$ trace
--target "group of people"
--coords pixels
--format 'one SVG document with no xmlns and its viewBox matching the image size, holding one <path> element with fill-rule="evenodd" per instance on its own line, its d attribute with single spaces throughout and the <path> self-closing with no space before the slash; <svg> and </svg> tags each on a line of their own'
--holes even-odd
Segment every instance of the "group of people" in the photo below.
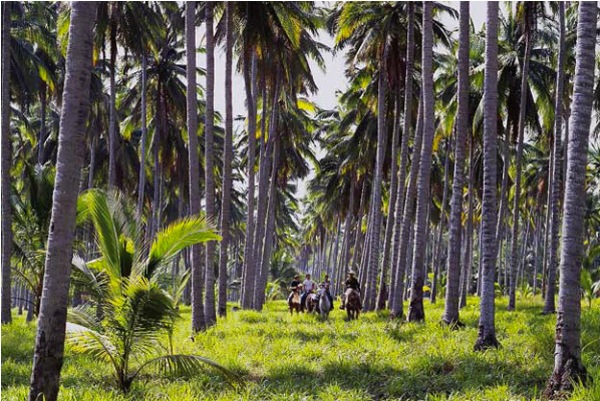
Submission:
<svg viewBox="0 0 600 401">
<path fill-rule="evenodd" d="M 295 275 L 293 280 L 290 284 L 290 288 L 291 292 L 288 298 L 288 303 L 296 290 L 301 293 L 300 304 L 301 310 L 304 311 L 308 295 L 315 292 L 319 297 L 324 291 L 327 296 L 333 308 L 333 297 L 330 291 L 331 283 L 329 276 L 325 274 L 323 282 L 322 282 L 317 286 L 311 278 L 311 274 L 306 274 L 304 282 L 300 280 L 300 275 Z M 346 290 L 351 289 L 356 290 L 360 295 L 360 284 L 356 277 L 356 273 L 353 271 L 349 271 L 348 276 L 345 282 L 344 292 L 342 295 L 342 299 L 340 307 L 343 311 L 345 307 L 345 294 Z"/>
</svg>

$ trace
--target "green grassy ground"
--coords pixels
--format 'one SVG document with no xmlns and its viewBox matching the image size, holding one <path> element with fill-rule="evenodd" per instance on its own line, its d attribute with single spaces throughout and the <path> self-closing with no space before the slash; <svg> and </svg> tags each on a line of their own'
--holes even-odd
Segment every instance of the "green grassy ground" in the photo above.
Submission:
<svg viewBox="0 0 600 401">
<path fill-rule="evenodd" d="M 212 358 L 242 375 L 246 382 L 245 388 L 233 389 L 214 372 L 209 370 L 194 377 L 180 378 L 148 376 L 134 385 L 131 393 L 124 395 L 114 389 L 108 367 L 87 356 L 72 354 L 67 346 L 60 400 L 381 400 L 385 399 L 438 401 L 445 400 L 537 400 L 552 369 L 555 316 L 540 316 L 541 300 L 518 300 L 517 312 L 506 312 L 506 300 L 497 301 L 497 330 L 502 349 L 479 353 L 471 351 L 475 340 L 478 311 L 475 299 L 470 299 L 470 305 L 460 313 L 467 327 L 455 332 L 439 324 L 443 304 L 431 305 L 426 301 L 427 322 L 423 324 L 390 323 L 386 314 L 366 313 L 358 321 L 346 322 L 342 311 L 336 310 L 326 323 L 313 316 L 289 316 L 283 302 L 270 302 L 263 313 L 240 311 L 232 312 L 215 327 L 197 337 L 194 343 L 189 338 L 190 309 L 185 309 L 176 333 L 176 352 L 194 353 Z M 14 324 L 2 328 L 2 400 L 23 400 L 27 394 L 35 329 L 20 316 Z M 583 356 L 585 364 L 594 378 L 593 384 L 587 388 L 578 387 L 570 399 L 584 401 L 600 401 L 600 303 L 597 299 L 592 308 L 583 307 Z"/>
</svg>

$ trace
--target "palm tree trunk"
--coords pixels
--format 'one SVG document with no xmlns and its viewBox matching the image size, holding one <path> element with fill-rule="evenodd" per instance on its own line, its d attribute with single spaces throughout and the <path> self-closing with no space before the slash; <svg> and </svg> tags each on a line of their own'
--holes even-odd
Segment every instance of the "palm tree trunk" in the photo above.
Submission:
<svg viewBox="0 0 600 401">
<path fill-rule="evenodd" d="M 387 45 L 384 46 L 383 56 L 380 63 L 379 70 L 378 95 L 378 117 L 377 128 L 378 132 L 376 161 L 371 202 L 371 218 L 372 222 L 370 235 L 370 247 L 368 265 L 366 272 L 366 285 L 364 289 L 364 302 L 363 306 L 365 311 L 371 311 L 375 309 L 376 297 L 376 281 L 379 264 L 380 248 L 381 222 L 382 218 L 381 214 L 381 187 L 386 144 L 387 133 L 385 117 L 386 109 L 386 83 L 384 63 L 387 57 Z"/>
<path fill-rule="evenodd" d="M 415 200 L 417 189 L 416 188 L 423 143 L 423 102 L 421 98 L 419 104 L 417 122 L 415 133 L 414 144 L 413 158 L 410 169 L 408 186 L 407 187 L 401 226 L 399 233 L 398 246 L 398 250 L 394 264 L 394 268 L 396 271 L 395 283 L 393 283 L 394 289 L 390 296 L 391 302 L 391 316 L 395 318 L 399 318 L 403 317 L 403 304 L 405 287 L 404 280 L 407 263 L 407 254 L 411 251 L 409 245 L 412 241 L 413 222 L 415 213 Z"/>
<path fill-rule="evenodd" d="M 66 60 L 66 71 L 59 131 L 57 164 L 51 221 L 47 246 L 43 294 L 38 322 L 29 397 L 30 401 L 38 400 L 41 393 L 46 401 L 56 401 L 59 389 L 60 372 L 63 362 L 70 271 L 74 234 L 79 178 L 84 159 L 84 134 L 88 115 L 92 60 L 93 29 L 97 5 L 93 2 L 73 2 L 71 8 L 69 35 Z"/>
<path fill-rule="evenodd" d="M 111 50 L 110 55 L 110 75 L 109 88 L 110 92 L 109 109 L 109 164 L 108 187 L 110 189 L 114 188 L 116 179 L 116 126 L 116 73 L 117 42 L 116 31 L 116 21 L 111 18 L 110 37 Z"/>
<path fill-rule="evenodd" d="M 196 51 L 195 28 L 195 2 L 187 2 L 186 7 L 186 56 L 187 64 L 186 69 L 188 85 L 186 94 L 188 135 L 189 139 L 188 150 L 189 172 L 189 216 L 199 215 L 201 202 L 200 193 L 200 174 L 198 150 L 198 114 L 196 84 Z M 194 245 L 191 249 L 191 293 L 192 315 L 192 332 L 197 332 L 206 329 L 202 292 L 203 288 L 203 279 L 201 259 L 201 245 Z"/>
<path fill-rule="evenodd" d="M 382 262 L 382 269 L 380 277 L 376 306 L 376 310 L 381 310 L 385 309 L 386 301 L 388 292 L 387 285 L 388 277 L 388 272 L 390 268 L 390 261 L 395 215 L 395 206 L 397 201 L 398 171 L 397 156 L 400 125 L 400 105 L 401 99 L 397 95 L 395 101 L 394 124 L 391 153 L 392 157 L 390 176 L 389 202 L 385 228 L 383 257 Z"/>
<path fill-rule="evenodd" d="M 215 191 L 214 168 L 213 130 L 214 124 L 214 46 L 213 23 L 213 2 L 205 2 L 206 29 L 206 57 L 207 61 L 206 76 L 206 106 L 205 129 L 205 203 L 207 219 L 212 222 L 216 222 L 217 216 L 215 210 Z M 205 246 L 205 317 L 207 326 L 213 326 L 216 322 L 215 297 L 215 287 L 214 254 L 215 245 L 214 241 L 208 241 Z"/>
<path fill-rule="evenodd" d="M 406 68 L 404 90 L 405 95 L 404 104 L 404 118 L 402 138 L 400 149 L 400 158 L 398 172 L 398 179 L 396 201 L 394 213 L 395 217 L 393 225 L 391 260 L 391 274 L 389 294 L 389 306 L 391 310 L 392 301 L 396 287 L 396 277 L 397 273 L 396 264 L 397 257 L 399 250 L 402 222 L 405 206 L 406 182 L 406 172 L 408 160 L 408 144 L 411 137 L 412 125 L 413 81 L 414 57 L 414 6 L 412 2 L 407 3 L 407 39 Z"/>
<path fill-rule="evenodd" d="M 520 108 L 517 145 L 515 183 L 515 188 L 513 208 L 513 221 L 512 232 L 510 266 L 508 267 L 509 279 L 509 297 L 508 310 L 511 311 L 515 309 L 516 299 L 516 280 L 517 266 L 519 262 L 518 245 L 520 202 L 521 180 L 524 134 L 525 114 L 527 101 L 528 85 L 528 76 L 531 52 L 533 40 L 531 33 L 526 33 L 526 43 L 524 59 L 521 74 Z"/>
<path fill-rule="evenodd" d="M 265 292 L 266 279 L 263 280 L 264 275 L 269 273 L 263 270 L 262 261 L 267 221 L 267 217 L 269 186 L 269 171 L 272 166 L 271 160 L 273 159 L 274 148 L 277 131 L 278 107 L 278 102 L 280 86 L 280 78 L 276 76 L 276 84 L 273 93 L 271 118 L 269 122 L 268 137 L 265 143 L 264 132 L 262 136 L 261 155 L 259 175 L 258 196 L 258 206 L 254 237 L 254 243 L 255 249 L 253 259 L 257 266 L 254 289 L 253 304 L 253 309 L 259 309 L 261 294 Z M 266 104 L 268 103 L 265 94 L 263 101 L 263 124 L 266 124 Z"/>
<path fill-rule="evenodd" d="M 146 104 L 147 80 L 147 60 L 145 52 L 141 57 L 142 59 L 142 65 L 141 78 L 142 82 L 141 95 L 141 128 L 140 151 L 140 165 L 139 174 L 138 193 L 137 216 L 139 222 L 141 223 L 142 218 L 145 193 L 145 184 L 146 174 L 145 170 L 146 162 L 147 123 L 147 108 Z"/>
<path fill-rule="evenodd" d="M 223 164 L 223 189 L 220 226 L 222 239 L 220 243 L 219 273 L 218 294 L 218 314 L 222 317 L 226 316 L 227 290 L 227 273 L 228 249 L 230 238 L 230 222 L 232 178 L 233 140 L 232 82 L 232 65 L 233 59 L 232 55 L 233 45 L 233 8 L 232 3 L 226 3 L 226 61 L 225 84 L 226 109 L 224 153 Z"/>
<path fill-rule="evenodd" d="M 276 137 L 275 140 L 272 162 L 269 195 L 265 236 L 264 247 L 262 254 L 261 267 L 261 281 L 258 287 L 258 300 L 257 309 L 261 310 L 265 302 L 265 291 L 269 276 L 272 250 L 276 235 L 275 219 L 277 190 L 277 178 L 280 149 L 280 141 Z M 277 135 L 276 130 L 274 135 Z"/>
<path fill-rule="evenodd" d="M 468 206 L 466 234 L 465 255 L 462 265 L 462 271 L 460 305 L 461 308 L 467 305 L 467 296 L 470 290 L 472 273 L 473 249 L 473 232 L 474 226 L 473 222 L 474 206 L 474 163 L 475 159 L 474 154 L 474 138 L 470 134 L 470 151 L 469 174 L 468 197 Z"/>
<path fill-rule="evenodd" d="M 11 262 L 12 232 L 11 189 L 11 181 L 10 172 L 12 157 L 10 130 L 10 41 L 11 12 L 12 2 L 3 2 L 2 7 L 2 62 L 1 66 L 2 72 L 2 96 L 1 145 L 1 163 L 2 173 L 1 177 L 2 203 L 1 207 L 2 217 L 2 273 L 1 324 L 11 323 L 12 319 L 11 312 Z"/>
<path fill-rule="evenodd" d="M 254 217 L 255 167 L 256 129 L 256 99 L 257 93 L 256 86 L 256 55 L 250 50 L 246 51 L 244 63 L 244 76 L 246 95 L 246 99 L 248 118 L 248 155 L 247 159 L 248 177 L 248 194 L 247 207 L 246 240 L 244 254 L 244 268 L 243 272 L 241 306 L 243 308 L 251 308 L 254 295 L 254 283 L 256 271 L 253 260 L 254 246 L 254 229 L 255 221 Z"/>
<path fill-rule="evenodd" d="M 464 161 L 466 157 L 466 146 L 469 118 L 469 51 L 470 47 L 469 40 L 469 27 L 470 11 L 468 2 L 461 2 L 460 5 L 458 78 L 458 106 L 456 128 L 454 177 L 453 182 L 450 214 L 446 286 L 445 307 L 442 321 L 447 324 L 457 324 L 459 320 L 460 277 L 461 273 L 462 225 L 464 174 Z"/>
<path fill-rule="evenodd" d="M 450 139 L 447 139 L 445 146 L 444 177 L 443 191 L 441 208 L 440 209 L 440 218 L 437 229 L 438 229 L 437 236 L 432 245 L 431 260 L 425 265 L 427 266 L 432 265 L 433 277 L 430 299 L 431 303 L 436 303 L 438 286 L 439 268 L 443 258 L 439 256 L 442 251 L 442 236 L 446 213 L 446 209 L 448 193 L 449 173 L 449 165 Z"/>
<path fill-rule="evenodd" d="M 366 209 L 367 188 L 367 184 L 364 178 L 361 187 L 361 196 L 359 204 L 359 212 L 358 216 L 356 220 L 356 232 L 352 256 L 348 264 L 350 270 L 356 269 L 354 267 L 361 258 L 361 244 L 363 243 L 362 238 L 362 223 L 364 212 L 365 207 Z"/>
<path fill-rule="evenodd" d="M 578 13 L 576 59 L 572 113 L 570 125 L 572 129 L 569 140 L 566 182 L 563 212 L 562 245 L 561 249 L 559 294 L 556 329 L 556 340 L 554 369 L 544 395 L 551 397 L 573 388 L 573 383 L 581 381 L 585 383 L 588 376 L 581 358 L 581 311 L 580 276 L 584 247 L 585 206 L 586 200 L 585 191 L 586 169 L 594 86 L 597 5 L 592 2 L 580 2 Z"/>
<path fill-rule="evenodd" d="M 497 167 L 497 124 L 498 118 L 497 95 L 498 15 L 498 3 L 488 1 L 487 8 L 485 58 L 484 95 L 483 101 L 484 113 L 484 177 L 482 203 L 482 225 L 481 230 L 482 240 L 481 244 L 482 262 L 480 269 L 482 278 L 479 327 L 479 332 L 474 348 L 478 350 L 499 346 L 495 333 L 495 302 L 494 275 L 497 255 L 496 250 L 496 232 L 495 228 L 497 207 L 496 193 L 497 189 L 496 181 Z"/>
<path fill-rule="evenodd" d="M 415 221 L 415 230 L 413 250 L 411 294 L 408 312 L 408 321 L 423 321 L 425 317 L 423 305 L 423 292 L 424 276 L 423 265 L 425 257 L 424 253 L 427 243 L 427 231 L 428 226 L 427 215 L 427 208 L 429 204 L 430 196 L 431 157 L 434 133 L 434 118 L 435 120 L 433 81 L 433 39 L 432 16 L 433 3 L 424 1 L 423 6 L 422 63 L 423 101 L 423 142 L 421 150 L 417 188 L 417 201 Z"/>
<path fill-rule="evenodd" d="M 344 223 L 344 235 L 341 260 L 339 264 L 335 282 L 334 283 L 334 292 L 337 293 L 341 288 L 341 281 L 346 274 L 350 263 L 350 245 L 353 215 L 355 199 L 355 178 L 352 176 L 350 186 L 350 193 L 349 204 Z"/>
<path fill-rule="evenodd" d="M 545 303 L 543 313 L 547 314 L 555 312 L 555 288 L 558 246 L 558 234 L 560 222 L 560 217 L 559 212 L 561 196 L 561 147 L 563 107 L 562 101 L 564 88 L 565 39 L 565 3 L 559 2 L 559 22 L 560 28 L 558 61 L 555 100 L 554 141 L 552 156 L 552 164 L 551 169 L 552 173 L 549 200 L 548 204 L 550 220 L 547 235 L 549 245 L 547 250 L 548 272 L 548 279 L 545 296 Z"/>
</svg>

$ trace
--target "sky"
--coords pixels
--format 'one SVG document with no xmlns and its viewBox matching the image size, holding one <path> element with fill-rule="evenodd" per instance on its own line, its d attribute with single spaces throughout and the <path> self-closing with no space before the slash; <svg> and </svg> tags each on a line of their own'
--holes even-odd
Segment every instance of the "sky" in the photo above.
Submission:
<svg viewBox="0 0 600 401">
<path fill-rule="evenodd" d="M 319 89 L 317 93 L 309 98 L 322 109 L 333 109 L 337 103 L 336 93 L 345 89 L 347 84 L 344 72 L 344 61 L 342 52 L 335 55 L 325 52 L 323 56 L 327 70 L 321 70 L 314 62 L 311 66 L 315 81 Z M 224 116 L 225 112 L 225 59 L 224 48 L 220 47 L 215 53 L 215 110 L 219 112 Z M 244 116 L 246 112 L 245 105 L 245 92 L 243 78 L 240 73 L 234 71 L 233 82 L 233 108 L 234 116 Z M 481 27 L 485 20 L 487 2 L 481 2 L 471 1 L 470 6 L 471 18 L 477 32 Z M 323 29 L 317 39 L 332 48 L 334 42 L 333 38 Z M 459 22 L 447 16 L 441 19 L 449 30 L 456 30 Z M 204 25 L 197 29 L 197 42 L 200 46 L 205 44 L 204 31 Z M 298 183 L 298 197 L 301 198 L 306 192 L 306 180 Z M 204 54 L 197 54 L 197 66 L 206 67 L 206 59 Z M 459 2 L 447 2 L 452 8 L 459 10 Z M 234 129 L 242 129 L 239 123 Z M 200 77 L 199 82 L 204 85 Z"/>
</svg>

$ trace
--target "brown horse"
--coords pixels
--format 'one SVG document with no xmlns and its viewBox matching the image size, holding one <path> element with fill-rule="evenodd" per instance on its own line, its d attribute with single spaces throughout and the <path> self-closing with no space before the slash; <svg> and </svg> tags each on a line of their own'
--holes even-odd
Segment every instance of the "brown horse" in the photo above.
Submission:
<svg viewBox="0 0 600 401">
<path fill-rule="evenodd" d="M 345 293 L 345 307 L 347 314 L 348 320 L 353 320 L 358 318 L 360 313 L 361 308 L 361 304 L 360 295 L 357 291 L 351 288 L 348 288 Z"/>
<path fill-rule="evenodd" d="M 300 300 L 300 296 L 299 291 L 298 289 L 294 289 L 291 295 L 288 299 L 288 304 L 291 316 L 293 314 L 294 309 L 298 315 L 299 314 L 301 309 Z"/>
</svg>

